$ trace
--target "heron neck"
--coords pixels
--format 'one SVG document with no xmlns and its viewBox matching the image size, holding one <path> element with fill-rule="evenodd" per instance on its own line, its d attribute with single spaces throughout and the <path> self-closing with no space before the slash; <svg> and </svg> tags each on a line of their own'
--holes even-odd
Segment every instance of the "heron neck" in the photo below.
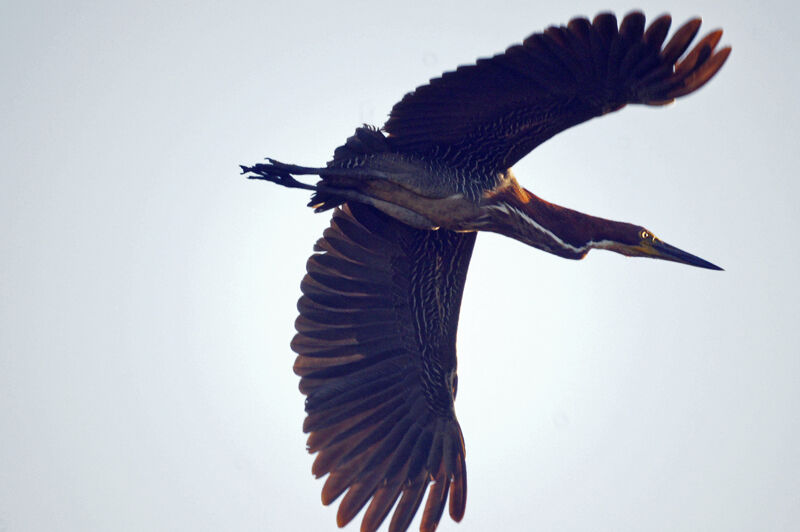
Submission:
<svg viewBox="0 0 800 532">
<path fill-rule="evenodd" d="M 567 258 L 578 259 L 583 258 L 594 245 L 606 240 L 608 235 L 613 233 L 613 226 L 620 223 L 589 215 L 545 201 L 518 185 L 515 181 L 490 197 L 487 205 L 492 212 L 492 226 L 486 229 L 514 238 L 539 249 Z"/>
</svg>

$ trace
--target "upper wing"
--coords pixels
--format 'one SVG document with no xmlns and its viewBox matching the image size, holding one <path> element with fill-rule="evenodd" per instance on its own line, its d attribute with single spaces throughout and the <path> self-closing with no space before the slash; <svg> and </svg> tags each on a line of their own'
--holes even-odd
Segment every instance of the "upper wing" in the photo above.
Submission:
<svg viewBox="0 0 800 532">
<path fill-rule="evenodd" d="M 298 353 L 294 368 L 301 377 L 300 390 L 307 395 L 304 431 L 309 432 L 308 449 L 318 453 L 311 471 L 318 477 L 330 473 L 322 492 L 323 503 L 328 505 L 349 488 L 336 514 L 339 526 L 345 526 L 372 497 L 360 530 L 375 531 L 400 497 L 391 522 L 390 532 L 406 530 L 432 480 L 422 522 L 422 530 L 435 530 L 450 492 L 450 515 L 457 521 L 463 517 L 466 498 L 466 478 L 463 437 L 454 412 L 456 377 L 455 337 L 463 287 L 476 233 L 465 234 L 446 231 L 420 231 L 407 226 L 364 204 L 348 204 L 334 212 L 330 227 L 324 232 L 307 264 L 308 273 L 303 280 L 293 350 Z"/>
<path fill-rule="evenodd" d="M 447 73 L 410 93 L 395 105 L 384 127 L 399 150 L 416 152 L 449 159 L 452 164 L 470 167 L 477 165 L 495 171 L 505 170 L 544 141 L 563 130 L 631 103 L 662 105 L 700 88 L 719 70 L 730 52 L 730 46 L 714 52 L 723 31 L 717 30 L 704 37 L 683 59 L 679 60 L 697 34 L 701 19 L 692 19 L 675 32 L 670 41 L 661 48 L 672 21 L 668 15 L 660 16 L 645 30 L 645 16 L 638 11 L 626 15 L 618 29 L 614 14 L 600 14 L 591 23 L 585 18 L 575 18 L 565 27 L 553 27 L 530 36 L 522 44 L 510 47 L 506 52 Z"/>
</svg>

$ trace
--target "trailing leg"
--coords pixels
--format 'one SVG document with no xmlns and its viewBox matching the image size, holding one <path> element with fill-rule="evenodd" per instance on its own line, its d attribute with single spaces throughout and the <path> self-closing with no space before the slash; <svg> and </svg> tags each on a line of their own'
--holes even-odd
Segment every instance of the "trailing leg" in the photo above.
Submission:
<svg viewBox="0 0 800 532">
<path fill-rule="evenodd" d="M 316 191 L 319 190 L 317 186 L 305 184 L 295 179 L 291 174 L 308 175 L 318 175 L 326 169 L 320 168 L 311 168 L 285 164 L 268 158 L 268 163 L 259 163 L 251 167 L 240 165 L 243 174 L 253 174 L 246 177 L 249 179 L 255 179 L 268 181 L 289 188 L 297 188 Z"/>
</svg>

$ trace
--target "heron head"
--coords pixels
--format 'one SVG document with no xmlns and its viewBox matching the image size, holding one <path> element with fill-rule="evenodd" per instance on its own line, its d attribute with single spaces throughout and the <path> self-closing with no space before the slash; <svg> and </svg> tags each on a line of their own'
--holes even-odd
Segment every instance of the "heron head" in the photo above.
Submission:
<svg viewBox="0 0 800 532">
<path fill-rule="evenodd" d="M 713 270 L 721 270 L 723 269 L 705 260 L 664 242 L 658 238 L 646 228 L 629 224 L 623 224 L 627 227 L 612 239 L 594 243 L 592 247 L 600 249 L 607 249 L 627 256 L 644 257 L 666 260 Z"/>
</svg>

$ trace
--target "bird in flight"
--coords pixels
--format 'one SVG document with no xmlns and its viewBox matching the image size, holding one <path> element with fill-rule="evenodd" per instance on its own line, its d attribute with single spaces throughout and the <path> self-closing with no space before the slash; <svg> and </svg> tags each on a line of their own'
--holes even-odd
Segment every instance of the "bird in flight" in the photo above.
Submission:
<svg viewBox="0 0 800 532">
<path fill-rule="evenodd" d="M 688 50 L 701 25 L 700 18 L 687 21 L 666 41 L 672 19 L 664 14 L 646 26 L 644 14 L 632 11 L 618 24 L 615 15 L 602 12 L 591 21 L 583 17 L 532 35 L 498 55 L 446 73 L 409 93 L 394 106 L 383 128 L 359 127 L 324 167 L 306 167 L 273 161 L 242 167 L 247 177 L 313 191 L 310 204 L 317 212 L 334 209 L 331 223 L 315 246 L 302 282 L 292 349 L 298 354 L 294 366 L 305 401 L 308 452 L 317 453 L 311 472 L 319 478 L 328 474 L 321 495 L 326 506 L 345 494 L 338 507 L 337 524 L 344 527 L 366 505 L 361 532 L 375 531 L 393 510 L 389 532 L 405 531 L 428 493 L 419 529 L 435 531 L 449 497 L 449 515 L 457 522 L 464 516 L 467 490 L 464 439 L 453 408 L 457 392 L 456 333 L 464 284 L 477 231 L 494 231 L 564 258 L 581 259 L 592 249 L 606 249 L 628 256 L 656 258 L 714 270 L 721 268 L 666 243 L 641 226 L 598 218 L 547 202 L 519 185 L 510 168 L 538 145 L 563 130 L 630 104 L 663 105 L 700 88 L 719 71 L 732 49 L 716 49 L 723 31 L 712 31 Z M 319 175 L 315 186 L 296 180 L 297 175 Z"/>
</svg>

